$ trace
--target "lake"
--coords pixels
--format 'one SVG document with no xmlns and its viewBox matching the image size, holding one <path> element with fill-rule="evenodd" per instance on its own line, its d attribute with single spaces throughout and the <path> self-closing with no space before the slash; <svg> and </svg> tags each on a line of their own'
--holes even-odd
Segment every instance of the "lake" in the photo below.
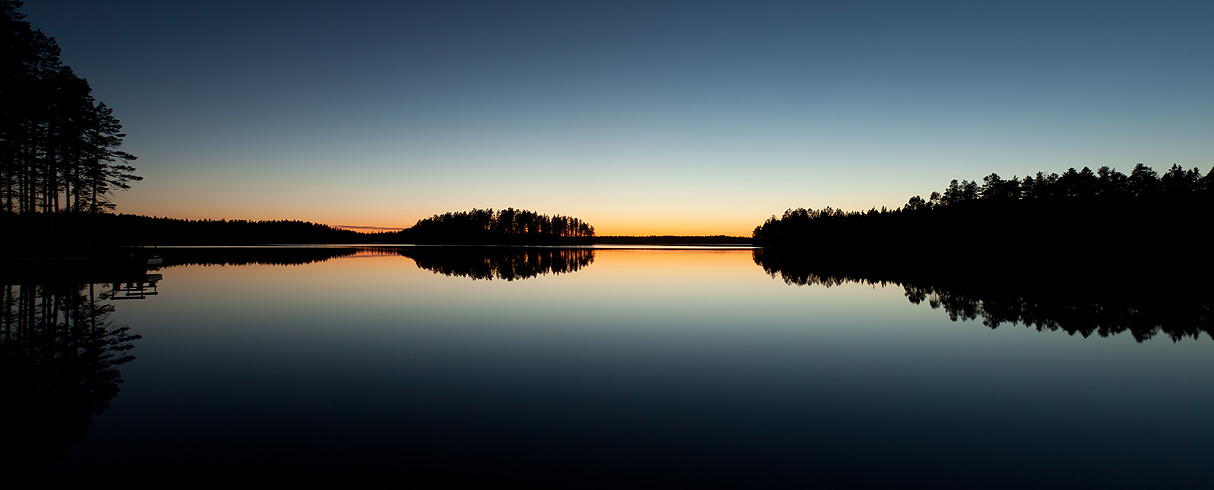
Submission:
<svg viewBox="0 0 1214 490">
<path fill-rule="evenodd" d="M 641 248 L 567 249 L 381 248 L 236 251 L 207 258 L 167 258 L 154 285 L 6 286 L 5 350 L 11 368 L 8 392 L 28 403 L 7 417 L 10 427 L 25 427 L 9 444 L 42 451 L 21 461 L 56 488 L 380 486 L 457 487 L 471 483 L 553 487 L 770 488 L 774 487 L 1071 488 L 1205 488 L 1214 477 L 1214 347 L 1207 325 L 1172 325 L 1187 335 L 1069 330 L 1005 322 L 994 328 L 949 309 L 945 300 L 918 298 L 899 284 L 846 281 L 793 281 L 760 267 L 752 249 Z M 97 314 L 82 340 L 51 360 L 30 346 L 31 329 L 20 330 L 15 315 L 64 315 L 82 308 Z M 69 343 L 66 333 L 43 342 Z"/>
</svg>

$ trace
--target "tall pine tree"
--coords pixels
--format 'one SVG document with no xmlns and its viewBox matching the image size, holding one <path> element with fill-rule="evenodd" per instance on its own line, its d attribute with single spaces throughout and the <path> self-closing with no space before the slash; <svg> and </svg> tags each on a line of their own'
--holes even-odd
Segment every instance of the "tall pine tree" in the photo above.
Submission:
<svg viewBox="0 0 1214 490">
<path fill-rule="evenodd" d="M 113 191 L 129 189 L 132 183 L 141 179 L 130 164 L 136 157 L 119 149 L 125 136 L 111 108 L 93 98 L 90 86 L 59 59 L 60 50 L 54 39 L 33 28 L 18 10 L 23 3 L 18 0 L 0 0 L 0 209 L 13 213 L 103 212 L 114 208 Z"/>
</svg>

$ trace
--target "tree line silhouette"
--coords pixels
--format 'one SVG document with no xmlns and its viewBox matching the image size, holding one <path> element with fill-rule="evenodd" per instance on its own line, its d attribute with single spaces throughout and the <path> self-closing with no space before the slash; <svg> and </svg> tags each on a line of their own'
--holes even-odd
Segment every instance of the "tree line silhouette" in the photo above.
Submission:
<svg viewBox="0 0 1214 490">
<path fill-rule="evenodd" d="M 123 214 L 40 213 L 22 214 L 0 212 L 0 226 L 22 239 L 0 243 L 0 255 L 18 256 L 27 255 L 114 255 L 121 246 L 189 245 L 321 244 L 364 243 L 370 241 L 386 241 L 393 234 L 379 233 L 362 233 L 304 221 L 190 220 Z"/>
<path fill-rule="evenodd" d="M 958 205 L 973 201 L 1064 200 L 1100 200 L 1111 201 L 1135 198 L 1184 202 L 1214 199 L 1214 168 L 1203 177 L 1197 167 L 1187 170 L 1175 164 L 1162 176 L 1146 165 L 1138 163 L 1128 176 L 1105 165 L 1094 172 L 1088 167 L 1078 170 L 1072 167 L 1062 174 L 1037 172 L 1035 176 L 1026 176 L 1022 180 L 1015 177 L 1006 180 L 993 173 L 984 178 L 981 185 L 973 181 L 953 179 L 943 193 L 933 192 L 927 201 L 918 196 L 913 196 L 903 208 L 911 211 Z"/>
<path fill-rule="evenodd" d="M 405 243 L 488 244 L 563 244 L 584 243 L 594 236 L 594 227 L 577 218 L 559 215 L 548 216 L 531 211 L 508 208 L 503 210 L 475 209 L 464 212 L 450 212 L 419 220 L 414 226 L 397 233 L 397 241 Z"/>
<path fill-rule="evenodd" d="M 404 243 L 434 244 L 571 245 L 590 243 L 594 236 L 594 227 L 577 218 L 558 215 L 551 216 L 510 208 L 499 211 L 475 209 L 469 212 L 447 213 L 420 220 L 412 227 L 396 232 L 360 232 L 304 221 L 285 220 L 263 221 L 237 220 L 190 220 L 122 214 L 38 213 L 11 213 L 0 211 L 0 226 L 23 240 L 0 243 L 0 255 L 16 256 L 33 253 L 53 253 L 58 247 L 74 254 L 87 253 L 108 254 L 117 246 L 196 245 L 335 244 Z"/>
<path fill-rule="evenodd" d="M 861 223 L 891 224 L 903 218 L 953 214 L 957 217 L 969 217 L 967 211 L 998 212 L 1019 211 L 1028 213 L 1049 212 L 1060 214 L 1078 211 L 1096 214 L 1101 206 L 1117 211 L 1168 207 L 1173 215 L 1182 206 L 1209 206 L 1214 200 L 1214 168 L 1203 177 L 1197 167 L 1187 170 L 1175 164 L 1162 176 L 1146 165 L 1138 163 L 1129 176 L 1107 166 L 1093 172 L 1088 166 L 1080 170 L 1070 168 L 1062 174 L 1037 172 L 1035 176 L 1005 179 L 993 172 L 981 182 L 953 179 L 942 192 L 933 191 L 927 200 L 916 194 L 902 208 L 861 211 L 846 211 L 829 207 L 817 210 L 803 208 L 789 209 L 780 217 L 773 216 L 755 228 L 752 235 L 757 244 L 778 245 L 822 239 L 822 232 Z"/>
<path fill-rule="evenodd" d="M 115 208 L 112 191 L 126 189 L 143 178 L 134 174 L 135 168 L 128 164 L 137 158 L 119 149 L 125 136 L 111 108 L 93 98 L 89 84 L 59 60 L 60 49 L 53 38 L 32 27 L 17 10 L 23 2 L 15 0 L 0 0 L 0 155 L 0 210 L 18 213 L 101 212 Z"/>
<path fill-rule="evenodd" d="M 753 231 L 755 245 L 793 250 L 821 259 L 926 275 L 949 270 L 967 270 L 970 274 L 1029 275 L 1064 270 L 1077 275 L 1108 275 L 1133 270 L 1160 278 L 1175 267 L 1212 271 L 1214 265 L 1191 256 L 1200 252 L 1214 207 L 1214 172 L 1203 175 L 1196 169 L 1186 170 L 1177 165 L 1161 176 L 1145 165 L 1139 164 L 1129 176 L 1105 167 L 1094 172 L 1087 168 L 1006 180 L 993 173 L 981 182 L 953 180 L 943 192 L 934 192 L 927 200 L 915 195 L 902 208 L 849 212 L 836 209 L 790 209 L 780 217 L 773 216 Z M 1193 257 L 1160 268 L 1150 258 L 1163 253 Z"/>
</svg>

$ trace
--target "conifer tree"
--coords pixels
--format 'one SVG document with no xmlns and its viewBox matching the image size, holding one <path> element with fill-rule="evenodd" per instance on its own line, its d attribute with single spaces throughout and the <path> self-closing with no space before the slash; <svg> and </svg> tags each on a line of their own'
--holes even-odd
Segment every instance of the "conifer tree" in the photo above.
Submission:
<svg viewBox="0 0 1214 490">
<path fill-rule="evenodd" d="M 141 180 L 130 163 L 136 157 L 119 149 L 125 136 L 111 108 L 93 98 L 89 84 L 60 61 L 60 48 L 54 39 L 33 28 L 18 10 L 23 3 L 18 0 L 0 0 L 0 210 L 19 213 L 75 211 L 98 213 L 114 208 L 113 191 L 128 189 L 133 182 Z"/>
</svg>

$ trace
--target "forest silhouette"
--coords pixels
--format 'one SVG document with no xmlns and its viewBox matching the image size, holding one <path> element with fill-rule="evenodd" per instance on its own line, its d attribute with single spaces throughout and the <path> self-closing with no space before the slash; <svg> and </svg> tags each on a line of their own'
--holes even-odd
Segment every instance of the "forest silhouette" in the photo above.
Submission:
<svg viewBox="0 0 1214 490">
<path fill-rule="evenodd" d="M 450 212 L 419 220 L 415 225 L 396 234 L 396 242 L 403 243 L 488 244 L 573 244 L 586 243 L 595 235 L 594 227 L 577 218 L 559 215 L 550 216 L 526 210 L 508 208 L 503 210 L 475 209 L 465 212 Z"/>
<path fill-rule="evenodd" d="M 790 209 L 780 217 L 773 216 L 754 230 L 755 244 L 805 255 L 807 259 L 848 263 L 863 271 L 885 270 L 894 274 L 910 273 L 925 277 L 967 270 L 971 275 L 1071 275 L 1104 277 L 1133 271 L 1133 276 L 1159 280 L 1182 280 L 1196 276 L 1198 271 L 1210 272 L 1212 265 L 1201 257 L 1214 201 L 1214 170 L 1203 177 L 1197 169 L 1185 170 L 1176 164 L 1162 176 L 1140 163 L 1129 176 L 1103 166 L 1096 173 L 1087 168 L 1055 174 L 1005 180 L 993 173 L 981 183 L 953 180 L 943 192 L 934 192 L 929 199 L 913 196 L 903 208 L 848 212 L 835 209 Z"/>
<path fill-rule="evenodd" d="M 113 191 L 128 189 L 132 183 L 142 179 L 129 164 L 137 157 L 119 149 L 126 135 L 121 132 L 122 126 L 109 107 L 93 98 L 89 84 L 59 59 L 60 49 L 54 39 L 33 28 L 17 10 L 23 2 L 12 0 L 0 0 L 0 91 L 0 209 L 8 213 L 58 212 L 99 213 L 114 208 Z"/>
<path fill-rule="evenodd" d="M 953 179 L 943 192 L 933 192 L 928 199 L 913 195 L 902 208 L 847 212 L 829 207 L 817 210 L 801 208 L 788 210 L 780 217 L 773 216 L 754 229 L 752 237 L 760 245 L 799 245 L 812 243 L 832 235 L 869 234 L 884 229 L 887 233 L 921 227 L 934 231 L 941 226 L 954 225 L 987 226 L 973 231 L 1002 231 L 1009 235 L 1031 236 L 1044 225 L 1057 232 L 1078 225 L 1085 231 L 1099 231 L 1134 226 L 1133 218 L 1156 220 L 1208 210 L 1214 200 L 1214 168 L 1203 177 L 1197 168 L 1186 170 L 1175 164 L 1162 176 L 1146 165 L 1138 163 L 1129 176 L 1105 166 L 1094 172 L 1087 167 L 1077 170 L 1072 167 L 1062 174 L 1038 172 L 1035 177 L 1003 179 L 995 172 L 984 178 L 981 185 L 974 181 Z M 989 225 L 1000 225 L 994 219 L 1034 219 L 1015 228 L 991 230 Z M 1186 222 L 1184 228 L 1195 228 L 1200 222 Z"/>
<path fill-rule="evenodd" d="M 302 221 L 188 220 L 121 214 L 37 213 L 20 214 L 0 212 L 0 226 L 23 239 L 0 244 L 0 252 L 13 256 L 63 248 L 75 253 L 87 248 L 96 249 L 100 253 L 113 253 L 112 248 L 119 246 L 188 245 L 343 244 L 387 243 L 392 244 L 539 245 L 576 245 L 592 243 L 595 227 L 577 218 L 559 215 L 550 216 L 531 211 L 509 208 L 499 211 L 476 209 L 466 212 L 450 212 L 419 220 L 414 226 L 397 232 L 362 232 Z"/>
</svg>

